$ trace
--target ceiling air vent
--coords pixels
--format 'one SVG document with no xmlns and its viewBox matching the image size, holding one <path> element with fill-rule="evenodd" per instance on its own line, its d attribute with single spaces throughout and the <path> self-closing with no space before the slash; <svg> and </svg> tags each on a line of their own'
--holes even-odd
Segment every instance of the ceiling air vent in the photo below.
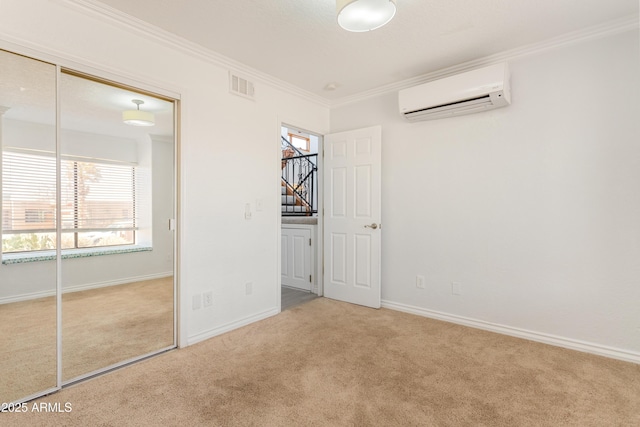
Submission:
<svg viewBox="0 0 640 427">
<path fill-rule="evenodd" d="M 254 99 L 254 95 L 255 91 L 254 88 L 254 84 L 246 79 L 237 75 L 232 72 L 229 73 L 230 79 L 230 92 L 237 95 L 250 99 Z"/>
</svg>

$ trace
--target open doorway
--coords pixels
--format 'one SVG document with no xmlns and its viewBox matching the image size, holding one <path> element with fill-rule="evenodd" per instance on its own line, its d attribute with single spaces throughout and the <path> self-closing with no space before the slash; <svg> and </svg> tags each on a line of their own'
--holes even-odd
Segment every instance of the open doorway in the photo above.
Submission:
<svg viewBox="0 0 640 427">
<path fill-rule="evenodd" d="M 319 236 L 322 236 L 321 225 L 320 171 L 321 136 L 286 124 L 282 124 L 280 137 L 281 161 L 281 177 L 280 181 L 281 195 L 281 310 L 285 310 L 294 306 L 308 301 L 322 294 L 319 277 L 319 265 L 318 254 L 322 254 Z"/>
</svg>

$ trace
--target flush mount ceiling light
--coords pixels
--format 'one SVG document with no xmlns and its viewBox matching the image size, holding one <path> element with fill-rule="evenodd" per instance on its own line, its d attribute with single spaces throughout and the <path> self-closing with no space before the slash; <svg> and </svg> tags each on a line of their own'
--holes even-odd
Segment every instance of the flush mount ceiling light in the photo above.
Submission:
<svg viewBox="0 0 640 427">
<path fill-rule="evenodd" d="M 335 82 L 329 82 L 324 88 L 325 91 L 333 91 L 337 89 L 340 86 L 339 83 Z"/>
<path fill-rule="evenodd" d="M 132 102 L 137 105 L 137 110 L 127 110 L 122 113 L 123 122 L 126 124 L 136 126 L 154 126 L 155 122 L 154 114 L 149 112 L 143 111 L 140 110 L 140 105 L 145 103 L 144 101 L 137 99 L 133 99 Z"/>
<path fill-rule="evenodd" d="M 383 26 L 389 22 L 394 16 L 396 12 L 396 0 L 336 0 L 338 18 L 338 23 L 343 29 L 354 32 L 364 32 L 374 30 Z"/>
</svg>

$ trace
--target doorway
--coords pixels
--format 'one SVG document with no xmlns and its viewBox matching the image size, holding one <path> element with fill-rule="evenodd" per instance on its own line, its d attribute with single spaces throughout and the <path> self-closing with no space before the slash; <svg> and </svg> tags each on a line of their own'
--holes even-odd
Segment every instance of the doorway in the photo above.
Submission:
<svg viewBox="0 0 640 427">
<path fill-rule="evenodd" d="M 318 259 L 321 231 L 321 178 L 319 173 L 321 165 L 321 152 L 322 136 L 287 124 L 282 124 L 279 144 L 281 155 L 281 177 L 280 181 L 281 201 L 281 310 L 314 298 L 322 294 L 319 277 L 321 263 Z"/>
<path fill-rule="evenodd" d="M 382 152 L 382 128 L 379 125 L 324 135 L 322 153 L 326 150 L 326 157 L 318 156 L 318 171 L 323 171 L 322 179 L 318 180 L 319 215 L 294 219 L 282 218 L 282 229 L 311 227 L 315 233 L 315 245 L 309 241 L 312 250 L 316 250 L 316 255 L 310 258 L 317 262 L 311 268 L 316 270 L 316 283 L 317 295 L 374 308 L 381 307 L 381 174 Z M 298 231 L 298 239 L 286 239 L 287 232 L 282 231 L 281 268 L 282 278 L 290 271 L 304 271 L 305 262 L 298 261 L 309 259 L 302 256 L 306 235 Z M 282 167 L 284 171 L 288 159 L 283 150 Z M 299 247 L 294 246 L 291 241 L 299 241 Z M 289 231 L 292 236 L 297 232 Z M 303 224 L 308 220 L 312 224 Z M 282 285 L 287 286 L 283 279 Z"/>
</svg>

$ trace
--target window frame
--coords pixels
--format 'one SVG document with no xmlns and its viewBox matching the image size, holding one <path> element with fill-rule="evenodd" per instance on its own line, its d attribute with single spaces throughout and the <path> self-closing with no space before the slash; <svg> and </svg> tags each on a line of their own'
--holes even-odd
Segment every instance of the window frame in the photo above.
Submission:
<svg viewBox="0 0 640 427">
<path fill-rule="evenodd" d="M 310 138 L 294 133 L 289 132 L 288 134 L 289 138 L 289 142 L 295 147 L 302 151 L 309 152 L 310 152 Z M 306 141 L 305 148 L 298 147 L 294 142 L 294 138 Z"/>
<path fill-rule="evenodd" d="M 63 156 L 60 160 L 61 164 L 67 162 L 72 163 L 73 175 L 72 182 L 73 191 L 72 196 L 73 228 L 61 227 L 61 235 L 73 234 L 73 246 L 61 247 L 62 251 L 80 251 L 87 250 L 94 251 L 101 248 L 128 247 L 136 246 L 138 224 L 137 212 L 138 184 L 137 165 L 125 162 L 97 159 L 77 158 L 73 156 Z M 131 200 L 126 202 L 131 204 L 131 227 L 92 227 L 84 228 L 79 226 L 81 220 L 79 216 L 78 177 L 78 166 L 80 162 L 103 166 L 113 165 L 124 166 L 131 169 Z M 42 222 L 35 222 L 27 221 L 27 211 L 40 210 L 44 212 L 45 208 L 24 208 L 25 219 L 21 229 L 14 228 L 11 216 L 11 208 L 6 208 L 0 199 L 3 216 L 0 230 L 2 235 L 12 235 L 55 234 L 57 230 L 55 224 L 56 211 L 54 206 L 53 217 L 54 227 L 36 228 L 24 228 L 24 224 L 37 224 Z M 80 234 L 95 232 L 115 232 L 132 232 L 131 241 L 126 243 L 106 244 L 80 245 Z M 5 168 L 5 153 L 11 153 L 18 156 L 34 156 L 38 158 L 50 158 L 55 161 L 54 156 L 40 152 L 35 153 L 24 149 L 14 149 L 8 147 L 3 149 L 0 157 L 2 162 L 0 171 Z M 49 252 L 53 248 L 45 248 L 10 251 L 5 251 L 0 245 L 0 252 L 3 257 L 18 254 L 33 254 L 36 258 L 38 253 Z M 2 179 L 2 195 L 5 190 L 5 181 Z M 69 185 L 63 183 L 66 178 L 61 176 L 61 185 Z M 66 215 L 61 213 L 64 221 Z M 42 217 L 47 217 L 45 212 Z"/>
</svg>

